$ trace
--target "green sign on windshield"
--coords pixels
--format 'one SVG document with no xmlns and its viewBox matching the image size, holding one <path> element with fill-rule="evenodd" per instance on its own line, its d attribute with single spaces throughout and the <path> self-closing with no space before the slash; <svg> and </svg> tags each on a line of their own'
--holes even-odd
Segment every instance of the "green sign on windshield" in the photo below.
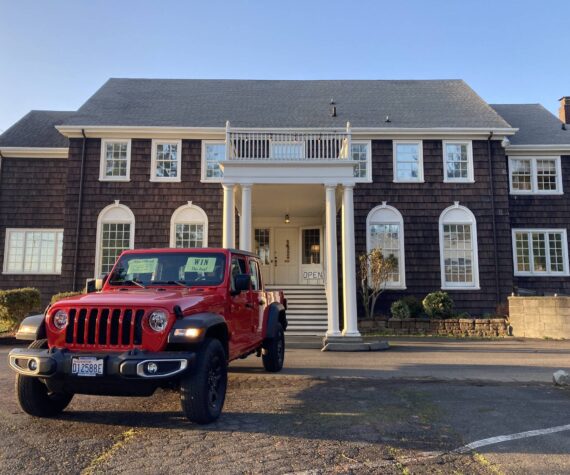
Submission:
<svg viewBox="0 0 570 475">
<path fill-rule="evenodd" d="M 154 258 L 148 259 L 133 259 L 129 260 L 127 274 L 131 275 L 134 274 L 151 274 L 155 272 L 158 264 L 158 258 Z"/>
<path fill-rule="evenodd" d="M 184 271 L 187 272 L 201 272 L 206 273 L 213 272 L 216 264 L 217 258 L 215 257 L 189 257 L 186 264 Z"/>
</svg>

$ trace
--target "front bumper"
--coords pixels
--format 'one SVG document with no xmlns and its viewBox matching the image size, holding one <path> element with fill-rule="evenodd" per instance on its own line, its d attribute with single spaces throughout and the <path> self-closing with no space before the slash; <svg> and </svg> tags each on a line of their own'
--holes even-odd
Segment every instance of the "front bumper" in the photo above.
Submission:
<svg viewBox="0 0 570 475">
<path fill-rule="evenodd" d="M 192 368 L 196 360 L 197 355 L 193 352 L 166 352 L 154 353 L 135 350 L 119 353 L 85 353 L 73 352 L 63 349 L 22 349 L 18 348 L 9 352 L 9 363 L 11 368 L 18 373 L 26 376 L 53 379 L 89 380 L 96 384 L 102 380 L 137 380 L 141 381 L 177 379 Z M 72 359 L 82 357 L 95 357 L 103 360 L 103 375 L 84 377 L 72 373 Z"/>
</svg>

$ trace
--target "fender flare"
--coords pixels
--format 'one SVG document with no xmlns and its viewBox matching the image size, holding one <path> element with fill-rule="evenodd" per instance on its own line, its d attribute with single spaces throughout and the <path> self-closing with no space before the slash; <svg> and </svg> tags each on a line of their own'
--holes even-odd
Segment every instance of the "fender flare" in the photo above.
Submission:
<svg viewBox="0 0 570 475">
<path fill-rule="evenodd" d="M 287 327 L 287 321 L 285 317 L 285 307 L 281 303 L 275 302 L 270 305 L 268 311 L 266 330 L 265 335 L 265 339 L 271 339 L 275 337 L 277 330 L 277 323 L 281 323 L 284 331 Z M 281 314 L 283 316 L 280 318 Z"/>
<path fill-rule="evenodd" d="M 16 340 L 34 341 L 41 339 L 46 338 L 45 323 L 45 318 L 44 314 L 37 314 L 24 318 L 20 325 L 16 334 Z"/>
</svg>

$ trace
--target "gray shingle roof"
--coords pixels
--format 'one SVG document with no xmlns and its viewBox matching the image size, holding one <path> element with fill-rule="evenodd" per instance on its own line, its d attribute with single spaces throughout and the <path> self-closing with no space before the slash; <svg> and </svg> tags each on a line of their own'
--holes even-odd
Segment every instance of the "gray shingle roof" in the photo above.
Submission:
<svg viewBox="0 0 570 475">
<path fill-rule="evenodd" d="M 492 104 L 491 106 L 508 122 L 514 127 L 520 129 L 510 140 L 512 145 L 570 145 L 570 126 L 566 126 L 568 130 L 563 130 L 561 121 L 540 104 Z"/>
<path fill-rule="evenodd" d="M 70 111 L 45 111 L 33 110 L 27 114 L 3 133 L 0 137 L 0 147 L 45 147 L 56 148 L 68 146 L 68 139 L 58 132 L 55 128 L 74 113 Z"/>
<path fill-rule="evenodd" d="M 227 119 L 235 127 L 344 127 L 349 120 L 354 127 L 414 128 L 456 127 L 477 128 L 505 128 L 509 125 L 462 80 L 319 80 L 313 81 L 231 80 L 110 79 L 72 116 L 63 125 L 104 126 L 170 126 L 193 127 L 223 127 Z M 336 102 L 337 117 L 330 117 L 330 98 Z M 390 116 L 391 122 L 385 123 L 386 116 Z"/>
</svg>

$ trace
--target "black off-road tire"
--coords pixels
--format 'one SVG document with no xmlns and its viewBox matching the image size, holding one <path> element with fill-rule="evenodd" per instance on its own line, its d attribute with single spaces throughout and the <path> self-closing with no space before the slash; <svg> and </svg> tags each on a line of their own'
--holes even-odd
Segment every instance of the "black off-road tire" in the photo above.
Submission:
<svg viewBox="0 0 570 475">
<path fill-rule="evenodd" d="M 24 412 L 30 415 L 38 417 L 52 417 L 58 415 L 66 408 L 73 398 L 73 394 L 61 393 L 51 393 L 43 382 L 39 378 L 17 374 L 15 385 L 17 398 L 20 406 Z M 47 348 L 47 340 L 41 339 L 33 342 L 28 348 L 35 349 Z"/>
<path fill-rule="evenodd" d="M 277 327 L 275 337 L 266 341 L 262 353 L 263 364 L 266 371 L 271 372 L 279 372 L 283 367 L 285 355 L 285 339 L 283 327 L 280 323 L 277 323 Z"/>
<path fill-rule="evenodd" d="M 208 424 L 218 419 L 223 408 L 227 386 L 227 358 L 221 342 L 216 339 L 206 339 L 199 354 L 196 365 L 181 381 L 180 388 L 180 395 L 182 411 L 189 420 L 198 424 Z"/>
</svg>

